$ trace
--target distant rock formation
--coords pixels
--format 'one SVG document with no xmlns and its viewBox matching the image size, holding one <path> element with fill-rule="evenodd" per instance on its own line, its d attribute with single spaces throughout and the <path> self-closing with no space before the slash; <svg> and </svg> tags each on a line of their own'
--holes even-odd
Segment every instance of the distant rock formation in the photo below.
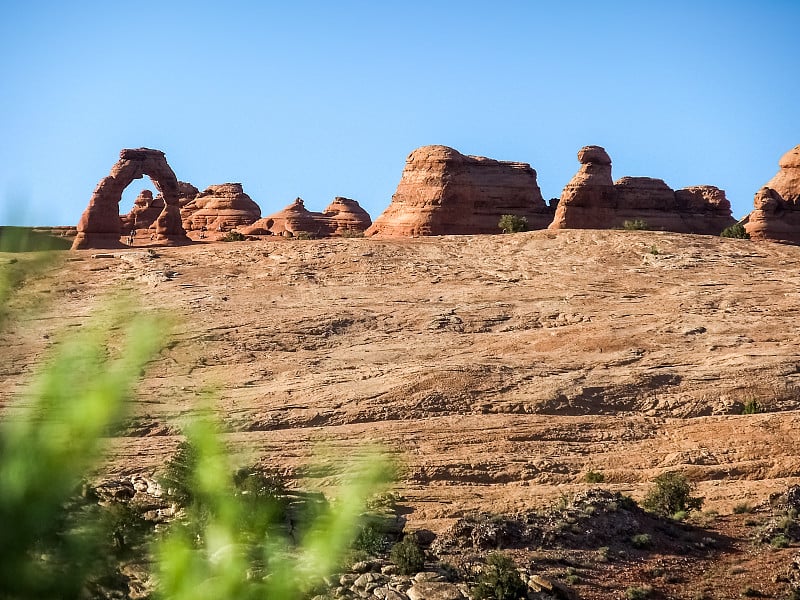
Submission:
<svg viewBox="0 0 800 600">
<path fill-rule="evenodd" d="M 280 211 L 257 221 L 248 227 L 240 228 L 240 232 L 246 235 L 270 235 L 295 236 L 303 234 L 315 237 L 324 237 L 354 235 L 363 233 L 371 224 L 371 219 L 368 213 L 354 200 L 338 196 L 322 213 L 307 210 L 302 199 L 298 198 L 292 203 Z"/>
<path fill-rule="evenodd" d="M 151 178 L 155 186 L 161 193 L 164 204 L 154 223 L 155 234 L 158 241 L 169 244 L 184 243 L 189 241 L 181 222 L 179 203 L 179 191 L 177 178 L 167 162 L 164 153 L 158 150 L 143 148 L 137 149 L 123 149 L 120 153 L 120 159 L 113 167 L 109 176 L 101 180 L 95 190 L 77 226 L 77 234 L 73 243 L 72 249 L 97 248 L 116 248 L 124 246 L 120 241 L 122 223 L 120 218 L 119 205 L 123 191 L 133 180 L 141 178 L 146 175 Z"/>
<path fill-rule="evenodd" d="M 154 198 L 151 190 L 142 190 L 135 200 L 132 209 L 128 214 L 120 216 L 122 232 L 128 232 L 134 229 L 146 229 L 152 226 L 156 221 L 158 217 L 163 210 L 165 203 L 161 194 Z"/>
<path fill-rule="evenodd" d="M 611 173 L 611 160 L 605 149 L 599 146 L 586 146 L 578 151 L 578 159 L 581 165 L 578 172 L 563 189 L 550 229 L 574 228 L 579 229 L 603 229 L 621 227 L 625 221 L 642 220 L 652 229 L 686 233 L 717 235 L 725 228 L 735 223 L 730 204 L 723 191 L 713 186 L 695 186 L 673 191 L 663 180 L 645 177 L 624 177 L 613 183 Z"/>
<path fill-rule="evenodd" d="M 757 192 L 754 199 L 754 209 L 747 218 L 745 229 L 750 234 L 751 239 L 777 241 L 795 244 L 800 244 L 800 144 L 781 156 L 778 173 Z"/>
<path fill-rule="evenodd" d="M 184 204 L 181 209 L 184 228 L 188 231 L 198 231 L 204 228 L 210 231 L 225 231 L 242 226 L 251 224 L 261 217 L 261 208 L 243 190 L 242 183 L 226 183 L 218 185 L 212 185 Z"/>
<path fill-rule="evenodd" d="M 546 228 L 552 218 L 552 211 L 544 201 L 537 183 L 535 170 L 527 163 L 500 161 L 483 157 L 464 155 L 446 146 L 434 145 L 417 148 L 409 155 L 397 189 L 389 206 L 366 232 L 366 236 L 400 236 L 501 233 L 498 223 L 502 215 L 509 214 L 527 218 L 529 230 Z"/>
<path fill-rule="evenodd" d="M 354 200 L 342 197 L 336 197 L 324 210 L 322 214 L 328 225 L 331 236 L 344 236 L 354 234 L 362 234 L 371 226 L 372 222 L 370 215 Z"/>
</svg>

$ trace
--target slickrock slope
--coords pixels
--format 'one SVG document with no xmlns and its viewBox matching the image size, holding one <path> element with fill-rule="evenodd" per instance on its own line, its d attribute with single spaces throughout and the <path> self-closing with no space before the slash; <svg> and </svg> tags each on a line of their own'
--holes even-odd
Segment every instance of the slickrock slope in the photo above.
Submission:
<svg viewBox="0 0 800 600">
<path fill-rule="evenodd" d="M 579 171 L 564 188 L 550 229 L 603 229 L 621 227 L 625 221 L 644 220 L 651 229 L 687 233 L 717 235 L 725 228 L 735 223 L 729 202 L 723 191 L 713 186 L 696 186 L 674 191 L 661 179 L 642 177 L 624 177 L 612 183 L 611 170 L 611 160 L 604 148 L 597 146 L 587 146 L 578 151 L 578 159 L 581 165 Z"/>
<path fill-rule="evenodd" d="M 366 232 L 366 236 L 398 237 L 403 236 L 500 233 L 498 223 L 502 215 L 510 214 L 527 218 L 529 229 L 543 229 L 551 222 L 552 212 L 543 199 L 537 183 L 535 170 L 525 163 L 499 161 L 484 157 L 466 156 L 449 147 L 434 145 L 417 148 L 409 156 L 396 191 L 388 208 L 380 215 Z"/>
<path fill-rule="evenodd" d="M 754 201 L 754 210 L 750 213 L 745 227 L 752 239 L 777 241 L 800 244 L 800 145 L 787 152 L 779 161 L 779 172 L 756 193 Z"/>
<path fill-rule="evenodd" d="M 489 236 L 405 239 L 270 240 L 115 252 L 112 258 L 92 258 L 92 252 L 74 253 L 47 278 L 33 279 L 22 289 L 34 298 L 50 298 L 50 310 L 0 338 L 0 403 L 20 391 L 33 366 L 63 330 L 82 325 L 104 294 L 135 289 L 142 307 L 171 311 L 179 316 L 175 339 L 147 369 L 128 436 L 114 440 L 110 471 L 153 473 L 176 448 L 178 420 L 197 407 L 206 390 L 218 389 L 218 409 L 235 447 L 302 480 L 308 460 L 320 443 L 335 453 L 334 461 L 371 439 L 396 453 L 405 467 L 400 487 L 410 524 L 439 530 L 471 508 L 498 512 L 550 502 L 562 494 L 583 489 L 586 470 L 602 471 L 607 487 L 641 498 L 653 477 L 666 470 L 682 469 L 698 482 L 707 508 L 728 512 L 737 502 L 758 502 L 800 480 L 800 393 L 800 342 L 796 325 L 800 302 L 800 247 L 656 232 L 569 230 Z M 762 414 L 742 415 L 744 403 L 754 399 L 766 410 Z M 1 269 L 21 268 L 27 256 L 14 263 L 0 259 Z"/>
<path fill-rule="evenodd" d="M 292 236 L 306 234 L 315 237 L 334 237 L 359 234 L 363 233 L 371 224 L 371 220 L 367 212 L 361 208 L 357 201 L 337 196 L 332 203 L 321 213 L 309 211 L 301 198 L 297 198 L 294 202 L 278 212 L 257 221 L 248 227 L 242 228 L 241 232 L 247 235 L 269 235 Z"/>
<path fill-rule="evenodd" d="M 188 242 L 185 231 L 182 227 L 179 204 L 179 191 L 177 178 L 167 162 L 164 153 L 158 150 L 143 148 L 137 149 L 123 149 L 120 153 L 120 159 L 112 168 L 110 175 L 99 182 L 77 226 L 77 234 L 73 244 L 73 249 L 97 248 L 118 248 L 122 246 L 120 241 L 121 227 L 119 204 L 124 189 L 135 179 L 141 178 L 145 175 L 149 176 L 163 197 L 164 206 L 155 222 L 155 234 L 162 243 L 171 244 Z"/>
<path fill-rule="evenodd" d="M 210 231 L 227 231 L 233 228 L 251 224 L 260 218 L 261 214 L 260 208 L 243 190 L 242 183 L 226 183 L 210 186 L 182 206 L 183 227 L 188 231 L 198 231 L 204 228 Z"/>
</svg>

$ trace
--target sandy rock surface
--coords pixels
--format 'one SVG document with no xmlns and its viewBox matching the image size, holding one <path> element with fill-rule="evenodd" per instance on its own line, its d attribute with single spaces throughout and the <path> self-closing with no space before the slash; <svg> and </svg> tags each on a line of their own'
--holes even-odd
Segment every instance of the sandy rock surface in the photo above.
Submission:
<svg viewBox="0 0 800 600">
<path fill-rule="evenodd" d="M 274 240 L 117 251 L 94 259 L 91 251 L 72 252 L 50 275 L 27 282 L 24 293 L 45 301 L 44 309 L 0 336 L 1 404 L 20 396 L 37 363 L 62 335 L 87 323 L 90 313 L 111 291 L 131 290 L 144 308 L 176 316 L 174 339 L 146 371 L 125 436 L 109 440 L 108 473 L 154 473 L 175 450 L 181 420 L 193 412 L 208 389 L 216 395 L 218 412 L 241 459 L 276 466 L 303 486 L 308 461 L 338 461 L 368 443 L 380 443 L 404 465 L 398 487 L 409 526 L 442 530 L 469 510 L 507 511 L 551 502 L 562 493 L 583 490 L 587 470 L 603 472 L 608 488 L 641 497 L 655 474 L 679 468 L 696 480 L 709 508 L 726 511 L 739 502 L 758 502 L 800 480 L 799 407 L 800 355 L 797 316 L 800 305 L 800 247 L 655 232 L 568 230 L 489 236 L 464 236 L 393 240 L 364 239 Z M 743 416 L 744 404 L 755 399 L 764 412 Z M 0 268 L 16 268 L 25 261 L 13 263 L 3 254 Z"/>
</svg>

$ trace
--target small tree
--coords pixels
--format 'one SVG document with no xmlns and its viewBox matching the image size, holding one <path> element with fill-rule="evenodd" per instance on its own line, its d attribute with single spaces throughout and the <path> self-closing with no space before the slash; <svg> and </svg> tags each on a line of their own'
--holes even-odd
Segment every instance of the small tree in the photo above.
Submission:
<svg viewBox="0 0 800 600">
<path fill-rule="evenodd" d="M 526 217 L 522 216 L 507 214 L 501 216 L 498 226 L 504 233 L 515 233 L 527 230 L 528 226 L 528 222 Z"/>
<path fill-rule="evenodd" d="M 720 235 L 721 237 L 743 239 L 750 239 L 750 235 L 745 229 L 742 223 L 737 223 L 733 225 L 726 228 L 722 231 Z"/>
<path fill-rule="evenodd" d="M 704 498 L 691 496 L 694 486 L 683 473 L 675 472 L 665 472 L 654 479 L 654 486 L 643 501 L 642 506 L 647 510 L 663 517 L 670 517 L 680 512 L 688 512 L 692 510 L 699 510 L 702 506 Z"/>
<path fill-rule="evenodd" d="M 527 597 L 527 586 L 520 576 L 512 559 L 500 553 L 493 553 L 487 557 L 487 566 L 478 578 L 477 584 L 472 591 L 472 596 L 477 600 L 516 600 Z"/>
<path fill-rule="evenodd" d="M 635 219 L 633 220 L 628 220 L 624 221 L 623 226 L 623 230 L 650 230 L 649 224 L 645 220 L 639 219 Z"/>
<path fill-rule="evenodd" d="M 390 558 L 402 574 L 409 575 L 415 574 L 423 569 L 425 559 L 423 550 L 420 547 L 413 535 L 406 535 L 403 539 L 392 547 L 390 554 Z"/>
</svg>

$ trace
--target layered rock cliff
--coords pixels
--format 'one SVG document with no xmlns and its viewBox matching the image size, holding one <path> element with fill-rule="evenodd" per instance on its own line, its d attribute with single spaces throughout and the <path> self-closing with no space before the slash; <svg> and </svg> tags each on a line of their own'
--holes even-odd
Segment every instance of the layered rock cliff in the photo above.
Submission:
<svg viewBox="0 0 800 600">
<path fill-rule="evenodd" d="M 730 204 L 723 191 L 713 186 L 694 186 L 674 191 L 661 179 L 645 177 L 624 177 L 612 183 L 611 160 L 604 148 L 597 146 L 587 146 L 578 151 L 578 159 L 581 165 L 578 172 L 564 188 L 550 229 L 574 228 L 579 229 L 603 229 L 621 227 L 627 221 L 644 221 L 650 229 L 699 234 L 718 235 L 725 228 L 735 223 Z"/>
<path fill-rule="evenodd" d="M 800 244 L 800 144 L 786 153 L 780 160 L 778 173 L 757 192 L 754 199 L 754 209 L 747 218 L 745 228 L 752 239 L 778 241 L 796 244 Z"/>
<path fill-rule="evenodd" d="M 535 170 L 527 163 L 500 161 L 483 157 L 464 155 L 450 147 L 435 145 L 418 148 L 409 155 L 399 183 L 390 205 L 365 233 L 369 236 L 400 236 L 501 233 L 498 223 L 502 215 L 510 214 L 526 218 L 530 229 L 544 229 L 552 219 L 552 212 L 543 199 L 537 183 Z"/>
<path fill-rule="evenodd" d="M 243 190 L 242 183 L 225 183 L 210 186 L 184 205 L 181 210 L 184 228 L 188 231 L 195 231 L 205 229 L 211 231 L 227 231 L 233 228 L 251 224 L 261 217 L 261 209 Z"/>
<path fill-rule="evenodd" d="M 303 234 L 315 237 L 330 237 L 362 234 L 371 224 L 371 216 L 354 200 L 337 196 L 332 203 L 322 212 L 315 212 L 307 210 L 302 199 L 298 198 L 285 208 L 273 214 L 258 220 L 250 225 L 239 230 L 246 235 L 270 235 L 295 236 Z"/>
</svg>

